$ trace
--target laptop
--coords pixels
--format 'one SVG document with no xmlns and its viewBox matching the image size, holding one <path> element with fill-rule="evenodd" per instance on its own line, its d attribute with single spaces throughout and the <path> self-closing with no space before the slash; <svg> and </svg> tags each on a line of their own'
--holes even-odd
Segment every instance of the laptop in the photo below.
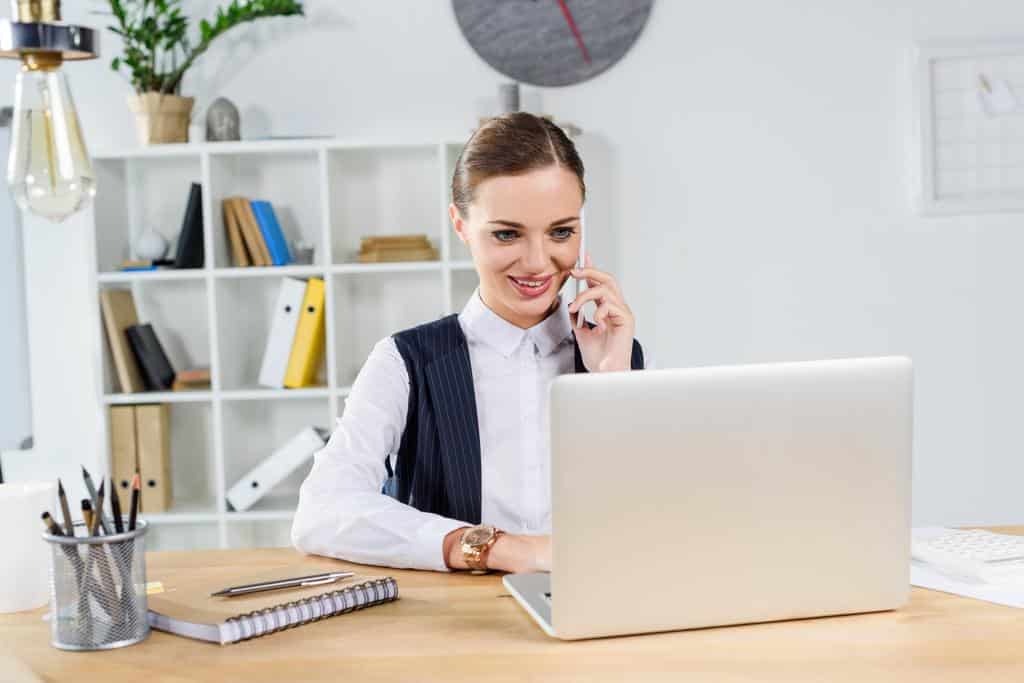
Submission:
<svg viewBox="0 0 1024 683">
<path fill-rule="evenodd" d="M 548 634 L 566 640 L 888 610 L 905 605 L 909 596 L 910 489 L 913 397 L 912 362 L 904 356 L 823 361 L 561 375 L 550 384 L 552 503 L 552 572 L 504 576 L 504 585 Z"/>
</svg>

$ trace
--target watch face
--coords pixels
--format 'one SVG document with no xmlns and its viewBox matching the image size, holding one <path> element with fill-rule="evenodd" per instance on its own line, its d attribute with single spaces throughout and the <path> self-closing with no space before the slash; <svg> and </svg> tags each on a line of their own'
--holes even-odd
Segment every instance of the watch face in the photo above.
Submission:
<svg viewBox="0 0 1024 683">
<path fill-rule="evenodd" d="M 484 526 L 486 527 L 474 527 L 468 530 L 463 538 L 463 542 L 468 545 L 475 546 L 486 544 L 493 535 L 494 531 L 492 527 Z"/>
</svg>

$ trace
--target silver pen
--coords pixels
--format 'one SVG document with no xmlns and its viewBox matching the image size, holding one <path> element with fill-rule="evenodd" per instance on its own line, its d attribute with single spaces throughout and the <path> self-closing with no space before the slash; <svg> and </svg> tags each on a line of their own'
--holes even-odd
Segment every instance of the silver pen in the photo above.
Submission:
<svg viewBox="0 0 1024 683">
<path fill-rule="evenodd" d="M 307 587 L 328 584 L 336 581 L 354 576 L 354 572 L 330 572 L 326 573 L 286 579 L 275 580 L 226 588 L 211 594 L 211 597 L 233 597 L 257 592 L 296 587 Z"/>
</svg>

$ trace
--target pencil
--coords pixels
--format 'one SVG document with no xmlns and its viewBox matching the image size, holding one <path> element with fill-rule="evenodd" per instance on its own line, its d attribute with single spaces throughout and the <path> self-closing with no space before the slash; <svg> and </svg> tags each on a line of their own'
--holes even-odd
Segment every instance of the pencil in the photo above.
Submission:
<svg viewBox="0 0 1024 683">
<path fill-rule="evenodd" d="M 102 517 L 103 505 L 105 497 L 105 480 L 101 480 L 101 482 L 95 503 L 94 515 L 92 535 L 98 535 L 99 529 L 101 525 Z M 109 530 L 105 530 L 107 533 Z"/>
<path fill-rule="evenodd" d="M 93 517 L 92 505 L 89 499 L 82 499 L 81 504 L 82 516 L 86 526 L 86 536 L 92 535 Z"/>
<path fill-rule="evenodd" d="M 117 533 L 121 533 L 124 531 L 123 522 L 119 498 L 113 479 L 111 477 L 110 502 L 114 526 Z"/>
<path fill-rule="evenodd" d="M 132 480 L 132 493 L 129 517 L 129 531 L 134 531 L 136 527 L 138 509 L 139 505 L 139 499 L 141 484 L 140 474 L 137 469 Z"/>
<path fill-rule="evenodd" d="M 92 505 L 94 513 L 99 516 L 99 520 L 105 533 L 111 533 L 102 513 L 102 507 L 97 504 L 97 493 L 91 476 L 84 466 L 82 466 L 83 477 Z"/>
<path fill-rule="evenodd" d="M 68 536 L 75 536 L 73 519 L 72 519 L 65 491 L 63 488 L 61 480 L 58 478 L 58 487 L 59 499 L 66 532 Z"/>
<path fill-rule="evenodd" d="M 52 517 L 48 511 L 44 511 L 41 516 L 42 519 L 49 533 L 55 536 L 63 536 L 64 534 L 57 523 Z"/>
</svg>

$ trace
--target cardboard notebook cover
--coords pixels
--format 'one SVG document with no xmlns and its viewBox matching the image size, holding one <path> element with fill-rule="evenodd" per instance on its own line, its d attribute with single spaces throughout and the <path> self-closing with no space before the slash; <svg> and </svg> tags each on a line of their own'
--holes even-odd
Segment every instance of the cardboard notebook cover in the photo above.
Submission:
<svg viewBox="0 0 1024 683">
<path fill-rule="evenodd" d="M 212 597 L 211 593 L 229 587 L 271 580 L 304 576 L 329 571 L 312 566 L 309 562 L 287 566 L 246 571 L 237 567 L 219 567 L 197 568 L 173 581 L 163 581 L 164 592 L 148 595 L 148 621 L 152 628 L 223 645 L 266 635 L 277 631 L 398 599 L 398 588 L 394 578 L 359 574 L 330 584 L 301 588 L 276 590 L 235 597 Z"/>
</svg>

